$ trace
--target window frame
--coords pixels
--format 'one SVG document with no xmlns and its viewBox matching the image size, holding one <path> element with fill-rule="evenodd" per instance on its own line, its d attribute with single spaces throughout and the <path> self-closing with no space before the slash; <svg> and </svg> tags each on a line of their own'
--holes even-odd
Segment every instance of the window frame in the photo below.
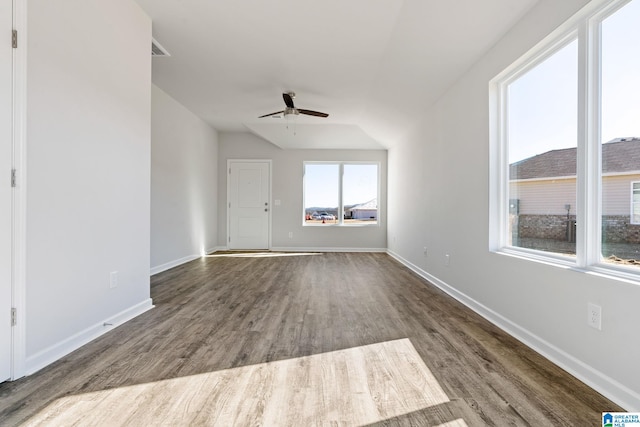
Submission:
<svg viewBox="0 0 640 427">
<path fill-rule="evenodd" d="M 601 22 L 633 0 L 593 0 L 489 82 L 490 142 L 489 251 L 584 271 L 591 271 L 614 277 L 640 281 L 639 268 L 605 263 L 602 257 L 602 215 L 601 124 Z M 576 195 L 576 257 L 508 245 L 509 198 L 508 127 L 508 86 L 577 38 L 578 44 L 578 95 Z"/>
<path fill-rule="evenodd" d="M 630 224 L 635 225 L 640 225 L 640 220 L 636 221 L 634 221 L 634 204 L 638 203 L 639 209 L 640 207 L 640 201 L 636 202 L 634 200 L 634 192 L 636 192 L 637 191 L 640 196 L 640 181 L 631 181 L 630 184 L 631 191 L 630 192 L 630 197 L 631 195 L 630 202 Z M 638 187 L 638 189 L 634 188 L 634 187 L 637 183 Z"/>
<path fill-rule="evenodd" d="M 381 162 L 377 161 L 303 161 L 302 173 L 303 177 L 302 182 L 302 225 L 305 227 L 379 227 L 381 223 L 381 209 L 380 205 L 381 183 Z M 376 198 L 378 203 L 377 210 L 377 218 L 375 223 L 360 223 L 356 224 L 348 223 L 344 223 L 344 210 L 343 191 L 344 165 L 375 165 L 377 168 L 376 187 L 377 185 Z M 334 224 L 324 224 L 308 223 L 305 221 L 306 211 L 305 203 L 306 199 L 306 166 L 315 164 L 318 165 L 338 165 L 338 200 L 339 204 L 338 209 L 338 221 Z"/>
</svg>

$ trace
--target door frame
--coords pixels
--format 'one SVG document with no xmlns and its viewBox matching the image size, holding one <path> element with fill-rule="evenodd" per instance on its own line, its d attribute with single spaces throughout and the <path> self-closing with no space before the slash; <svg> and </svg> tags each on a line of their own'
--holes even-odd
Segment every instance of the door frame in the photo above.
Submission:
<svg viewBox="0 0 640 427">
<path fill-rule="evenodd" d="M 27 1 L 13 0 L 13 27 L 18 33 L 18 47 L 13 50 L 13 97 L 12 101 L 13 119 L 12 143 L 13 149 L 13 167 L 16 171 L 16 185 L 13 189 L 12 212 L 13 219 L 12 246 L 12 307 L 16 309 L 16 323 L 12 328 L 12 345 L 11 380 L 16 380 L 26 375 L 26 249 L 27 187 L 26 183 L 27 175 L 27 159 L 26 155 L 27 143 Z"/>
<path fill-rule="evenodd" d="M 272 196 L 273 164 L 272 159 L 227 159 L 227 166 L 225 174 L 227 191 L 226 204 L 226 226 L 227 230 L 225 243 L 225 247 L 229 248 L 231 228 L 230 207 L 230 194 L 231 190 L 229 177 L 232 163 L 267 163 L 269 167 L 269 181 L 268 185 L 269 197 L 269 207 L 267 225 L 268 223 L 268 250 L 270 250 L 272 246 L 272 215 L 273 209 Z"/>
</svg>

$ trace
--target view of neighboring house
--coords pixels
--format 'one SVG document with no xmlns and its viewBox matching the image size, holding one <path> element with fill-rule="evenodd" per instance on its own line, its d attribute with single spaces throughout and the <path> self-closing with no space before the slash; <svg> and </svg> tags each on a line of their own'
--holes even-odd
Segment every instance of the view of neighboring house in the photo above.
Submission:
<svg viewBox="0 0 640 427">
<path fill-rule="evenodd" d="M 518 238 L 531 238 L 572 241 L 575 237 L 570 228 L 575 227 L 576 211 L 576 173 L 577 153 L 576 148 L 554 150 L 519 161 L 510 165 L 510 209 L 512 229 L 512 235 Z M 603 243 L 617 243 L 640 244 L 640 138 L 618 138 L 602 145 L 602 225 Z"/>
<path fill-rule="evenodd" d="M 345 208 L 345 216 L 349 217 L 353 219 L 377 219 L 378 206 L 377 205 L 377 197 L 367 202 L 360 204 L 354 206 L 347 210 Z"/>
</svg>

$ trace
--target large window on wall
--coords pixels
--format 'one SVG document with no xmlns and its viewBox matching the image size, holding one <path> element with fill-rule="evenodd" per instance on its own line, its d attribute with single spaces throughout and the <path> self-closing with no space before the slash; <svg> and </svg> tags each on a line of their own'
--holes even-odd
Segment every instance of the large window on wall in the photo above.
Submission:
<svg viewBox="0 0 640 427">
<path fill-rule="evenodd" d="M 491 246 L 493 250 L 640 279 L 640 103 L 637 99 L 640 87 L 640 0 L 594 0 L 532 50 L 509 67 L 491 82 L 492 111 L 491 144 Z"/>
<path fill-rule="evenodd" d="M 379 182 L 379 165 L 374 163 L 328 162 L 304 162 L 304 194 L 303 221 L 304 225 L 322 226 L 333 225 L 377 225 L 379 214 L 378 202 Z"/>
</svg>

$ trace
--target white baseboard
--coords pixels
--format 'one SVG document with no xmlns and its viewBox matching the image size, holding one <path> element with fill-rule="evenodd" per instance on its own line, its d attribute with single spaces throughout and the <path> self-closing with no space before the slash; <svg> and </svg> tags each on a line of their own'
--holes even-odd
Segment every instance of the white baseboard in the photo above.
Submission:
<svg viewBox="0 0 640 427">
<path fill-rule="evenodd" d="M 387 252 L 387 248 L 356 248 L 334 247 L 273 247 L 269 250 L 273 251 L 290 252 L 366 252 L 383 253 Z"/>
<path fill-rule="evenodd" d="M 192 255 L 186 256 L 176 260 L 170 261 L 166 263 L 150 268 L 150 275 L 152 276 L 154 275 L 170 269 L 191 261 L 202 256 L 198 254 L 194 254 Z"/>
<path fill-rule="evenodd" d="M 554 363 L 612 401 L 629 411 L 640 411 L 640 394 L 597 370 L 568 353 L 541 338 L 463 293 L 388 249 L 387 253 L 402 264 L 472 310 Z"/>
<path fill-rule="evenodd" d="M 267 251 L 286 252 L 359 252 L 384 253 L 388 252 L 386 248 L 355 248 L 333 247 L 279 247 L 272 247 Z M 225 246 L 220 246 L 210 250 L 206 253 L 211 253 L 215 251 L 226 251 L 231 249 Z"/>
<path fill-rule="evenodd" d="M 150 298 L 140 303 L 135 305 L 88 328 L 27 358 L 26 363 L 26 375 L 30 375 L 72 352 L 84 345 L 143 313 L 153 308 L 152 300 Z"/>
</svg>

